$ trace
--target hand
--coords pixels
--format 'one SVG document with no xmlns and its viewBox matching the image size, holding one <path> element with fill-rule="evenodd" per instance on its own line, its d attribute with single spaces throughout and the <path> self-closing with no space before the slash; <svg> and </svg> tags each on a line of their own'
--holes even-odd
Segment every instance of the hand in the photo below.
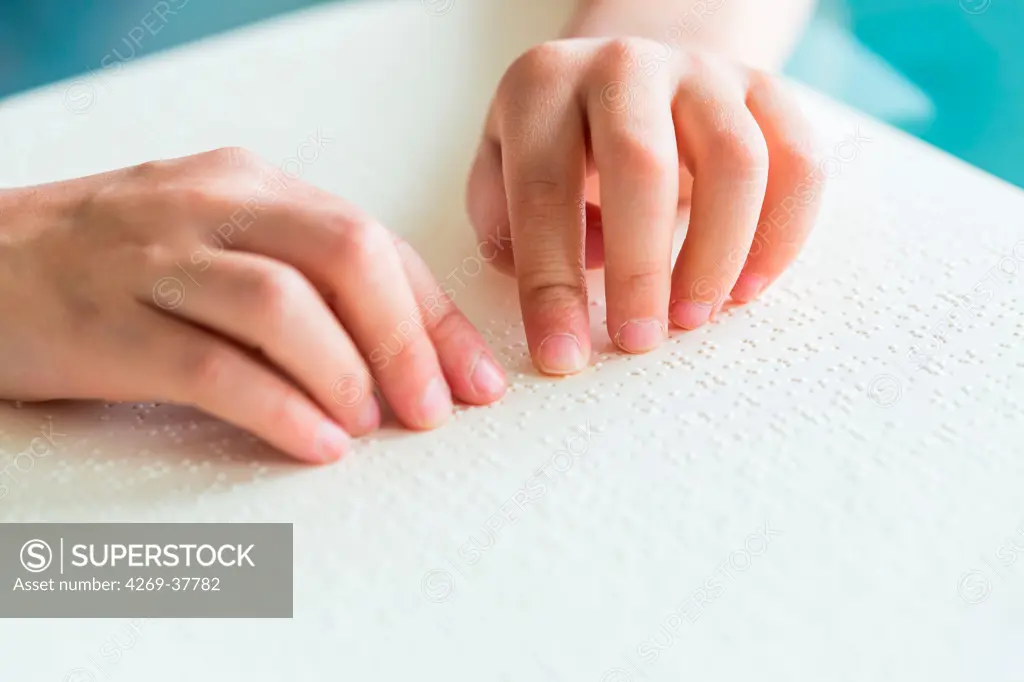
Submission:
<svg viewBox="0 0 1024 682">
<path fill-rule="evenodd" d="M 350 435 L 360 436 L 378 427 L 381 411 L 374 394 L 374 379 L 401 422 L 420 430 L 440 425 L 452 411 L 452 395 L 468 403 L 491 403 L 505 392 L 504 376 L 475 329 L 440 291 L 427 268 L 409 246 L 343 200 L 275 170 L 243 150 L 222 150 L 61 183 L 0 194 L 0 398 L 31 400 L 68 398 L 134 401 L 161 400 L 194 405 L 254 433 L 297 458 L 312 462 L 333 461 L 347 449 Z"/>
<path fill-rule="evenodd" d="M 729 297 L 740 303 L 751 301 L 794 260 L 813 224 L 819 202 L 821 177 L 810 149 L 808 124 L 782 85 L 770 76 L 705 53 L 675 49 L 646 39 L 563 39 L 530 49 L 508 69 L 498 88 L 489 113 L 482 142 L 469 179 L 467 203 L 471 221 L 480 237 L 511 239 L 504 266 L 516 273 L 528 343 L 537 368 L 551 374 L 570 374 L 587 366 L 590 347 L 585 267 L 605 266 L 608 333 L 621 350 L 633 353 L 650 351 L 665 339 L 668 320 L 684 329 L 695 329 L 709 320 Z M 690 208 L 689 228 L 674 267 L 671 262 L 673 234 L 681 209 Z M 587 178 L 600 180 L 600 205 L 586 199 Z"/>
</svg>

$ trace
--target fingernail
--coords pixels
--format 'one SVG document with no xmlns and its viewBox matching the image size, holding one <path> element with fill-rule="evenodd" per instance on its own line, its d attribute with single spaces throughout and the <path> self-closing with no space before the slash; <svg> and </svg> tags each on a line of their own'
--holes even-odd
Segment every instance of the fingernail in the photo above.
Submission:
<svg viewBox="0 0 1024 682">
<path fill-rule="evenodd" d="M 686 300 L 680 300 L 672 303 L 669 312 L 669 317 L 674 324 L 684 329 L 689 330 L 698 328 L 709 320 L 713 306 L 710 304 L 697 302 Z"/>
<path fill-rule="evenodd" d="M 359 434 L 362 435 L 373 431 L 379 427 L 381 418 L 381 413 L 379 405 L 376 399 L 372 395 L 369 399 L 364 401 L 364 404 L 356 420 L 356 426 Z"/>
<path fill-rule="evenodd" d="M 331 421 L 323 420 L 318 428 L 316 439 L 316 449 L 315 458 L 323 462 L 332 462 L 337 460 L 349 450 L 351 444 L 351 440 L 347 433 Z"/>
<path fill-rule="evenodd" d="M 546 373 L 556 375 L 563 375 L 575 373 L 583 369 L 587 361 L 585 357 L 580 342 L 573 334 L 552 334 L 544 339 L 538 347 L 537 356 L 538 369 Z"/>
<path fill-rule="evenodd" d="M 481 353 L 476 362 L 471 374 L 472 386 L 478 395 L 488 397 L 503 394 L 506 388 L 505 380 L 499 366 L 485 353 Z"/>
<path fill-rule="evenodd" d="M 746 303 L 756 298 L 761 292 L 767 284 L 767 278 L 753 273 L 743 273 L 739 277 L 730 294 L 731 298 L 742 303 Z"/>
<path fill-rule="evenodd" d="M 447 384 L 443 378 L 437 377 L 429 382 L 425 390 L 420 404 L 421 426 L 429 429 L 439 425 L 448 419 L 452 412 L 453 408 L 451 393 Z"/>
<path fill-rule="evenodd" d="M 614 341 L 619 348 L 628 353 L 644 353 L 658 346 L 666 336 L 666 331 L 661 322 L 655 319 L 647 319 L 645 320 L 631 320 L 621 325 L 615 336 Z"/>
</svg>

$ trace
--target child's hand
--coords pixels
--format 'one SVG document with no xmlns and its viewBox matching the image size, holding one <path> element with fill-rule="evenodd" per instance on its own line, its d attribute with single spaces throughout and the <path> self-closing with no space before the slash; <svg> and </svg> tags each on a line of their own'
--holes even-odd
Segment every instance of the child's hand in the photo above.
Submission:
<svg viewBox="0 0 1024 682">
<path fill-rule="evenodd" d="M 362 435 L 378 427 L 380 415 L 367 365 L 400 420 L 413 428 L 432 428 L 443 422 L 452 411 L 452 395 L 468 403 L 491 403 L 505 392 L 505 378 L 476 330 L 440 292 L 428 269 L 409 246 L 341 199 L 279 172 L 243 150 L 223 150 L 45 186 L 0 193 L 0 397 L 10 399 L 166 400 L 193 405 L 255 433 L 295 457 L 312 462 L 334 461 L 347 448 L 348 434 Z"/>
<path fill-rule="evenodd" d="M 740 303 L 752 300 L 793 261 L 811 228 L 817 211 L 821 177 L 809 148 L 808 124 L 786 92 L 772 77 L 713 56 L 646 40 L 585 38 L 550 42 L 531 49 L 510 66 L 498 88 L 468 186 L 468 212 L 479 236 L 512 239 L 514 262 L 528 342 L 537 368 L 552 374 L 574 373 L 585 366 L 591 350 L 584 268 L 605 265 L 608 334 L 626 352 L 650 351 L 665 338 L 668 320 L 687 330 L 706 323 L 729 296 Z M 689 228 L 675 267 L 670 264 L 674 226 L 691 193 Z M 600 207 L 585 200 L 588 177 L 600 175 Z"/>
</svg>

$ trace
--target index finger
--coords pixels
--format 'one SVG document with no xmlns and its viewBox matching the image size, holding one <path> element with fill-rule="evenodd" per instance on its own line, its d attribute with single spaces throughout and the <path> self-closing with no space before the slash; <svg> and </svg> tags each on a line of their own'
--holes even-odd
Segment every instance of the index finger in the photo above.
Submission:
<svg viewBox="0 0 1024 682">
<path fill-rule="evenodd" d="M 499 97 L 497 121 L 516 270 L 527 341 L 535 364 L 542 372 L 557 375 L 572 374 L 586 367 L 591 353 L 584 260 L 586 152 L 582 109 L 573 94 L 575 90 L 559 80 L 564 72 L 556 56 L 528 54 L 510 73 L 515 81 L 512 91 L 514 98 L 538 103 L 528 107 L 510 107 L 508 99 Z"/>
</svg>

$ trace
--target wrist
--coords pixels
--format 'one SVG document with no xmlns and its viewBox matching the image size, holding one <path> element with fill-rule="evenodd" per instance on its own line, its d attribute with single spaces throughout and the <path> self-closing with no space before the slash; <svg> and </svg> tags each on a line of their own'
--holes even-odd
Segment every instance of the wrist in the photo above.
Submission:
<svg viewBox="0 0 1024 682">
<path fill-rule="evenodd" d="M 815 6 L 815 0 L 789 0 L 772 4 L 761 0 L 580 0 L 570 20 L 563 31 L 562 37 L 633 37 L 644 38 L 662 43 L 670 49 L 695 49 L 719 54 L 734 61 L 768 71 L 779 70 L 796 43 Z"/>
<path fill-rule="evenodd" d="M 659 29 L 664 33 L 664 28 L 672 22 L 672 8 L 675 7 L 675 14 L 681 13 L 679 0 L 580 0 L 569 21 L 562 31 L 562 37 L 626 37 L 659 38 Z"/>
</svg>

